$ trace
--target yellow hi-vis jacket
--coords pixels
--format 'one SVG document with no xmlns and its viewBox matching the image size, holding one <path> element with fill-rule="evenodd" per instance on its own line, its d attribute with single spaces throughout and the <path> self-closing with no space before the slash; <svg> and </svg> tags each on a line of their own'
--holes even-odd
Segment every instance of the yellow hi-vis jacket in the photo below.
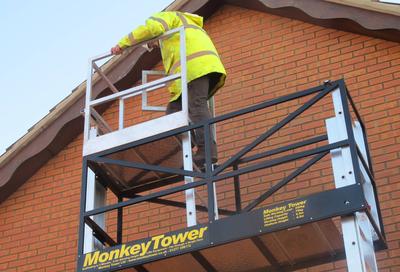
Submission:
<svg viewBox="0 0 400 272">
<path fill-rule="evenodd" d="M 146 25 L 140 26 L 124 37 L 118 43 L 121 48 L 125 48 L 153 38 L 161 35 L 169 30 L 185 25 L 187 60 L 187 81 L 189 82 L 210 73 L 216 73 L 220 74 L 219 80 L 213 87 L 210 84 L 209 97 L 213 95 L 216 91 L 224 85 L 226 76 L 226 72 L 215 47 L 208 35 L 203 29 L 203 17 L 193 14 L 171 11 L 161 12 L 155 14 L 146 21 Z M 160 46 L 162 58 L 166 74 L 180 73 L 180 52 L 179 33 L 176 33 L 160 42 Z M 181 80 L 176 80 L 168 87 L 171 94 L 170 102 L 178 99 L 181 94 Z"/>
</svg>

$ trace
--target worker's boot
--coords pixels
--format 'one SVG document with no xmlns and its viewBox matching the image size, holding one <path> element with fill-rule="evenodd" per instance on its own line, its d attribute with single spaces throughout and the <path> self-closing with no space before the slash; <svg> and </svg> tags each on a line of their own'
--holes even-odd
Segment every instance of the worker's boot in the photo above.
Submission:
<svg viewBox="0 0 400 272">
<path fill-rule="evenodd" d="M 205 167 L 205 148 L 203 145 L 199 145 L 196 153 L 193 157 L 193 161 L 200 169 L 200 170 L 204 171 Z M 217 152 L 217 146 L 215 142 L 213 141 L 211 145 L 211 160 L 212 164 L 214 164 L 218 161 Z"/>
</svg>

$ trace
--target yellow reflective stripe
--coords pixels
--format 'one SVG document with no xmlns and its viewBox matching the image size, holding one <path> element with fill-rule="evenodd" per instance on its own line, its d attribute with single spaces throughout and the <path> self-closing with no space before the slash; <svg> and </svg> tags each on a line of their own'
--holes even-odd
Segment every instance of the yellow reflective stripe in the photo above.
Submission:
<svg viewBox="0 0 400 272">
<path fill-rule="evenodd" d="M 186 18 L 181 13 L 177 12 L 176 13 L 176 14 L 180 19 L 182 23 L 185 28 L 190 28 L 200 30 L 204 32 L 206 31 L 202 28 L 196 25 L 190 24 L 188 22 Z"/>
<path fill-rule="evenodd" d="M 176 13 L 176 14 L 180 19 L 182 22 L 182 23 L 185 27 L 189 25 L 185 17 L 181 13 L 177 12 Z"/>
<path fill-rule="evenodd" d="M 207 55 L 213 55 L 219 57 L 217 53 L 213 51 L 209 50 L 205 50 L 203 51 L 199 51 L 195 53 L 191 54 L 186 57 L 186 60 L 189 61 L 198 57 L 201 57 Z M 171 66 L 170 71 L 169 73 L 172 74 L 180 65 L 180 61 L 177 61 Z"/>
<path fill-rule="evenodd" d="M 165 31 L 168 31 L 169 29 L 168 24 L 163 19 L 155 17 L 151 17 L 148 19 L 151 19 L 160 23 L 161 23 L 164 28 Z"/>
<path fill-rule="evenodd" d="M 203 32 L 206 31 L 202 28 L 196 25 L 192 25 L 190 24 L 184 27 L 187 28 L 191 28 L 203 31 Z"/>
<path fill-rule="evenodd" d="M 132 32 L 131 31 L 128 35 L 129 41 L 131 42 L 131 46 L 136 44 L 137 42 L 134 37 Z"/>
</svg>

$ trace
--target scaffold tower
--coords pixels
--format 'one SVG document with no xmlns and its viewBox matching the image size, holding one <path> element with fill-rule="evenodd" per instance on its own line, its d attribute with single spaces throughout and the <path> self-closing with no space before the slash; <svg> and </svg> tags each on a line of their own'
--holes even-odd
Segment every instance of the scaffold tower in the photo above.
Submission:
<svg viewBox="0 0 400 272">
<path fill-rule="evenodd" d="M 188 92 L 187 87 L 185 29 L 181 27 L 167 32 L 157 40 L 176 34 L 180 38 L 181 72 L 170 76 L 158 71 L 142 71 L 142 84 L 119 92 L 96 63 L 112 56 L 108 53 L 90 59 L 86 94 L 80 220 L 78 250 L 78 271 L 117 271 L 128 267 L 138 271 L 291 271 L 316 265 L 346 259 L 348 271 L 378 271 L 374 252 L 387 248 L 364 123 L 343 81 L 327 81 L 322 85 L 269 100 L 197 123 L 190 123 L 188 112 Z M 244 116 L 256 116 L 261 111 L 278 109 L 285 102 L 296 107 L 277 122 L 272 124 L 217 164 L 212 165 L 210 140 L 213 133 L 224 133 L 224 127 L 219 125 Z M 141 96 L 141 111 L 162 111 L 166 108 L 151 105 L 150 95 L 175 80 L 180 80 L 182 92 L 182 111 L 129 125 L 124 118 L 128 99 Z M 168 207 L 184 211 L 185 226 L 168 231 L 130 239 L 130 220 L 139 220 L 131 210 L 145 203 L 156 204 L 166 208 L 149 217 L 163 218 L 163 212 L 169 212 Z M 267 142 L 287 125 L 322 100 L 329 101 L 324 106 L 324 128 L 305 139 L 289 141 L 277 147 Z M 324 159 L 328 162 L 331 175 L 330 185 L 322 186 L 323 190 L 301 194 L 277 201 L 275 195 Z M 243 195 L 244 175 L 251 181 L 251 174 L 292 162 L 296 166 L 284 174 L 278 182 L 270 183 L 255 194 Z M 204 129 L 206 159 L 205 168 L 202 172 L 192 161 L 192 131 L 200 126 Z M 108 84 L 112 94 L 92 99 L 92 79 L 95 73 Z M 112 128 L 96 108 L 112 104 L 118 107 L 117 129 Z M 218 191 L 233 197 L 232 208 L 225 207 Z M 256 150 L 261 144 L 267 147 L 265 151 Z M 311 114 L 310 121 L 320 120 Z"/>
</svg>

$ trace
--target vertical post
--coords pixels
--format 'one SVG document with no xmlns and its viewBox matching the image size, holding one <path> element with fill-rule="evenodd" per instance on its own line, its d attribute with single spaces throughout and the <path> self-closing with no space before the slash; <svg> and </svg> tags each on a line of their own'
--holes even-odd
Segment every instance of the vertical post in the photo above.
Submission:
<svg viewBox="0 0 400 272">
<path fill-rule="evenodd" d="M 147 91 L 145 88 L 142 92 L 142 109 L 145 109 L 147 106 Z M 147 82 L 147 72 L 143 71 L 142 72 L 142 84 L 146 84 Z"/>
<path fill-rule="evenodd" d="M 103 185 L 99 183 L 94 173 L 87 166 L 87 176 L 86 203 L 86 207 L 85 211 L 92 210 L 96 208 L 103 207 L 106 203 L 106 190 Z M 89 226 L 85 226 L 84 251 L 84 253 L 90 252 L 103 247 L 102 243 L 96 239 L 93 235 L 93 231 Z M 99 214 L 91 217 L 101 228 L 105 229 L 105 214 Z M 97 136 L 97 128 L 91 128 L 89 134 L 89 139 Z"/>
<path fill-rule="evenodd" d="M 89 58 L 89 68 L 87 78 L 86 90 L 85 103 L 84 122 L 84 134 L 83 136 L 84 140 L 84 144 L 88 141 L 89 137 L 90 123 L 90 105 L 92 89 L 92 85 L 93 65 L 93 60 Z"/>
<path fill-rule="evenodd" d="M 119 100 L 119 130 L 122 130 L 124 127 L 124 99 L 122 96 Z"/>
<path fill-rule="evenodd" d="M 208 211 L 209 221 L 210 223 L 217 219 L 218 219 L 219 215 L 218 214 L 217 199 L 215 187 L 215 184 L 212 179 L 212 172 L 213 168 L 211 158 L 211 136 L 210 125 L 211 124 L 207 123 L 204 126 L 204 131 L 205 153 L 205 163 L 206 169 L 205 167 L 207 183 L 208 197 Z"/>
<path fill-rule="evenodd" d="M 240 184 L 240 180 L 238 175 L 235 175 L 234 178 L 234 182 L 235 200 L 235 204 L 236 210 L 239 214 L 240 213 L 242 209 L 241 204 Z M 233 171 L 239 170 L 237 164 L 234 164 L 233 167 Z"/>
<path fill-rule="evenodd" d="M 216 183 L 213 183 L 214 195 L 215 216 L 215 219 L 218 220 L 219 218 L 218 205 L 217 190 Z M 212 118 L 213 117 L 215 117 L 215 105 L 214 96 L 212 96 L 209 101 L 209 106 Z M 210 138 L 216 143 L 217 140 L 216 135 L 216 123 L 212 123 L 212 124 L 206 126 L 211 126 L 211 137 L 208 138 Z M 212 167 L 212 170 L 214 170 L 214 164 Z M 212 144 L 214 143 L 209 143 Z"/>
<path fill-rule="evenodd" d="M 353 131 L 351 115 L 349 108 L 347 97 L 346 90 L 343 80 L 339 84 L 339 94 L 340 98 L 336 98 L 336 100 L 339 100 L 341 104 L 341 109 L 343 113 L 341 116 L 344 118 L 345 129 L 346 133 L 346 137 L 349 141 L 350 154 L 352 163 L 353 165 L 353 169 L 354 177 L 357 182 L 361 182 L 361 178 L 360 165 L 357 152 L 357 148 L 355 139 Z M 343 123 L 343 119 L 339 119 L 342 121 Z M 332 94 L 335 95 L 335 92 Z"/>
<path fill-rule="evenodd" d="M 362 131 L 362 139 L 365 144 L 366 145 L 364 145 L 367 158 L 368 165 L 371 173 L 374 174 L 373 167 L 371 159 L 370 151 L 369 149 L 368 142 L 367 138 L 366 129 L 364 125 L 361 120 L 360 120 L 359 124 Z"/>
<path fill-rule="evenodd" d="M 186 205 L 187 225 L 188 227 L 193 226 L 197 224 L 196 215 L 195 197 L 195 193 L 194 189 L 189 189 L 185 191 Z M 190 132 L 182 134 L 183 161 L 184 170 L 193 171 L 192 151 L 191 146 L 191 137 Z M 188 176 L 184 176 L 185 184 L 193 182 L 195 178 Z"/>
<path fill-rule="evenodd" d="M 215 190 L 214 192 L 213 179 L 208 177 L 207 178 L 207 183 L 208 201 L 208 219 L 209 223 L 213 223 L 215 220 L 215 213 L 214 198 Z"/>
<path fill-rule="evenodd" d="M 331 160 L 336 188 L 338 188 L 354 184 L 360 184 L 361 180 L 359 170 L 358 158 L 352 152 L 356 149 L 354 137 L 351 125 L 351 118 L 348 106 L 347 101 L 343 96 L 343 85 L 332 92 L 335 114 L 337 116 L 326 120 L 329 144 L 339 141 L 349 139 L 350 147 L 339 148 L 331 151 Z M 365 212 L 357 212 L 353 215 L 344 217 L 341 219 L 348 271 L 355 272 L 377 271 L 377 267 L 375 257 L 370 225 Z M 360 194 L 362 190 L 360 186 Z"/>
<path fill-rule="evenodd" d="M 186 48 L 186 44 L 185 29 L 182 27 L 179 32 L 180 36 L 180 53 L 181 75 L 181 81 L 182 111 L 185 116 L 187 120 L 189 120 L 188 101 L 187 78 Z M 195 196 L 195 189 L 190 189 L 185 191 L 186 205 L 187 225 L 188 227 L 193 226 L 197 224 Z M 192 149 L 191 144 L 191 137 L 190 130 L 182 135 L 183 161 L 184 170 L 193 171 Z M 185 176 L 185 184 L 190 183 L 194 181 L 194 177 Z"/>
<path fill-rule="evenodd" d="M 123 227 L 122 229 L 123 223 L 123 208 L 118 208 L 117 223 L 117 243 L 120 244 L 122 243 Z M 123 198 L 122 197 L 118 197 L 118 202 L 122 202 L 123 200 Z"/>
<path fill-rule="evenodd" d="M 374 189 L 371 181 L 366 171 L 367 171 L 361 162 L 359 162 L 361 169 L 362 182 L 362 186 L 365 196 L 365 198 L 371 210 L 372 217 L 376 223 L 379 229 L 380 227 L 380 223 Z M 362 156 L 364 160 L 369 166 L 369 162 L 367 156 L 366 145 L 364 141 L 363 132 L 360 122 L 355 122 L 354 129 L 355 140 L 360 150 Z M 379 238 L 376 232 L 371 227 L 373 238 L 373 240 L 378 240 Z"/>
<path fill-rule="evenodd" d="M 366 129 L 364 125 L 360 119 L 360 122 L 358 122 L 360 129 L 362 132 L 362 137 L 358 137 L 360 138 L 360 142 L 364 142 L 363 147 L 365 148 L 365 152 L 367 159 L 366 161 L 368 165 L 371 174 L 374 175 L 374 173 L 370 152 L 367 137 Z M 383 226 L 381 211 L 378 199 L 378 194 L 377 190 L 376 185 L 371 183 L 374 195 L 374 201 L 376 208 L 377 218 L 378 218 L 376 222 L 379 222 L 379 228 L 381 233 L 385 236 L 384 229 L 384 224 Z M 356 131 L 355 134 L 356 136 Z"/>
<path fill-rule="evenodd" d="M 214 204 L 214 208 L 215 220 L 218 220 L 219 219 L 218 202 L 217 192 L 216 188 L 216 184 L 214 181 L 213 186 L 213 192 Z M 212 165 L 212 170 L 214 170 L 214 165 Z"/>
<path fill-rule="evenodd" d="M 94 190 L 95 192 L 95 176 L 93 172 L 88 168 L 87 173 L 87 182 L 86 203 L 86 207 L 85 211 L 91 210 L 94 209 L 95 195 Z M 83 253 L 85 253 L 92 252 L 95 248 L 95 237 L 93 236 L 93 232 L 91 228 L 89 226 L 85 225 L 85 231 L 84 246 Z"/>
<path fill-rule="evenodd" d="M 86 158 L 83 158 L 82 169 L 82 182 L 81 186 L 80 213 L 79 231 L 78 240 L 78 250 L 77 267 L 80 267 L 83 260 L 84 248 L 85 231 L 85 227 L 84 214 L 86 210 L 86 198 L 87 184 L 87 180 L 88 166 Z"/>
</svg>

